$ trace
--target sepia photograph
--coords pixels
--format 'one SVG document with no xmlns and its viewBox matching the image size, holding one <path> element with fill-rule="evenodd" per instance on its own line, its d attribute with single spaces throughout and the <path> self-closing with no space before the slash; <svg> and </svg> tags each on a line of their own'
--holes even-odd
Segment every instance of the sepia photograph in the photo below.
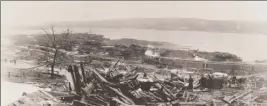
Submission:
<svg viewBox="0 0 267 106">
<path fill-rule="evenodd" d="M 1 1 L 1 106 L 267 106 L 267 1 Z"/>
</svg>

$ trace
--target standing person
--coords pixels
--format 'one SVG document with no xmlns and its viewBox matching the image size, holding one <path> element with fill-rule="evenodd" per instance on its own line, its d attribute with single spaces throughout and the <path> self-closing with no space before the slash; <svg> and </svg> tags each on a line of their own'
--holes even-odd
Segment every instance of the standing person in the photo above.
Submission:
<svg viewBox="0 0 267 106">
<path fill-rule="evenodd" d="M 147 73 L 145 72 L 144 71 L 143 78 L 147 78 Z"/>
<path fill-rule="evenodd" d="M 235 75 L 232 77 L 232 84 L 235 86 L 236 85 L 236 81 L 237 79 Z"/>
<path fill-rule="evenodd" d="M 236 76 L 233 76 L 232 81 L 233 84 L 235 84 L 237 79 Z"/>
<path fill-rule="evenodd" d="M 16 60 L 14 58 L 14 63 L 16 66 Z"/>
<path fill-rule="evenodd" d="M 210 90 L 211 89 L 213 88 L 213 79 L 209 73 L 208 77 L 207 86 Z"/>
<path fill-rule="evenodd" d="M 206 80 L 205 79 L 203 75 L 201 75 L 200 82 L 199 80 L 201 89 L 204 88 L 206 88 L 205 83 Z"/>
<path fill-rule="evenodd" d="M 190 91 L 193 90 L 193 79 L 190 74 L 189 80 L 189 84 L 188 88 Z"/>
</svg>

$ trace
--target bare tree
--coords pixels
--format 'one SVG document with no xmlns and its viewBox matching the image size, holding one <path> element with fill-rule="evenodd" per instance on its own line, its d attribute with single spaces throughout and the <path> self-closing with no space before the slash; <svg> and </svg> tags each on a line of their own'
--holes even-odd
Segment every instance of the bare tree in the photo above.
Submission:
<svg viewBox="0 0 267 106">
<path fill-rule="evenodd" d="M 52 50 L 53 48 L 52 53 L 46 53 L 49 54 L 45 56 L 51 57 L 53 59 L 49 59 L 45 62 L 49 64 L 47 65 L 50 66 L 51 72 L 51 78 L 54 78 L 54 70 L 56 63 L 57 65 L 56 60 L 59 56 L 58 53 L 59 55 L 60 49 L 61 49 L 63 45 L 66 40 L 63 39 L 67 37 L 66 36 L 70 35 L 71 31 L 69 29 L 63 33 L 59 35 L 56 35 L 55 33 L 54 26 L 51 26 L 51 33 L 50 33 L 46 30 L 42 28 L 42 31 L 44 31 L 46 36 L 47 36 L 48 39 L 47 46 L 52 48 Z M 49 55 L 52 54 L 52 56 L 47 56 Z M 49 52 L 51 52 L 50 50 Z"/>
</svg>

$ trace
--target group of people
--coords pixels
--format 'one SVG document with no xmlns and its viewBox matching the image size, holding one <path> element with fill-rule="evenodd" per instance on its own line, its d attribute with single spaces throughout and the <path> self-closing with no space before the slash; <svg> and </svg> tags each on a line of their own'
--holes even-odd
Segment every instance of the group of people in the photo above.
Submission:
<svg viewBox="0 0 267 106">
<path fill-rule="evenodd" d="M 206 89 L 204 88 L 213 89 L 221 89 L 223 86 L 223 80 L 221 79 L 214 78 L 210 75 L 205 76 L 203 75 L 202 75 L 199 81 L 200 89 Z M 193 87 L 194 80 L 190 74 L 189 78 L 188 82 L 189 82 L 187 89 L 189 90 L 193 90 L 194 86 Z"/>
<path fill-rule="evenodd" d="M 12 63 L 14 63 L 16 66 L 16 60 L 14 59 L 9 61 L 11 64 Z M 7 59 L 4 59 L 4 62 L 7 63 L 8 61 Z"/>
<path fill-rule="evenodd" d="M 242 83 L 246 82 L 240 79 L 237 79 L 236 76 L 232 76 L 231 80 L 227 79 L 227 76 L 219 77 L 217 77 L 212 74 L 208 74 L 206 75 L 201 75 L 201 77 L 200 77 L 198 85 L 200 85 L 196 88 L 205 89 L 205 88 L 208 89 L 222 89 L 224 86 L 230 84 Z M 194 85 L 194 80 L 198 80 L 192 77 L 192 75 L 189 75 L 188 84 L 187 88 L 185 89 L 189 90 L 189 91 L 194 89 L 193 83 Z M 175 74 L 171 74 L 171 79 L 175 79 Z M 181 78 L 180 79 L 178 75 L 178 79 L 182 81 L 185 81 L 185 79 Z M 145 78 L 147 77 L 147 73 L 144 73 L 143 77 Z"/>
<path fill-rule="evenodd" d="M 208 77 L 202 76 L 201 77 L 199 81 L 200 86 L 203 90 L 203 88 L 207 88 L 212 89 L 213 83 L 213 77 L 212 79 L 211 75 L 208 75 Z M 193 88 L 193 84 L 194 80 L 191 75 L 189 75 L 189 77 L 188 84 L 189 82 L 187 89 L 189 90 L 193 90 L 194 86 Z"/>
<path fill-rule="evenodd" d="M 199 81 L 200 86 L 203 90 L 205 88 L 212 89 L 219 89 L 223 88 L 223 86 L 224 80 L 222 79 L 211 77 L 213 76 L 209 74 L 209 75 L 206 76 L 202 75 Z"/>
</svg>

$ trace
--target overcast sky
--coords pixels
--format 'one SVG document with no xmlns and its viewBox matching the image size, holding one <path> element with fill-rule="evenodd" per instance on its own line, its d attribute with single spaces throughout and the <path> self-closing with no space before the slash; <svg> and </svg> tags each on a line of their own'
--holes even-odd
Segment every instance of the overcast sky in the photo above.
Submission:
<svg viewBox="0 0 267 106">
<path fill-rule="evenodd" d="M 190 18 L 197 18 L 219 20 L 267 20 L 267 2 L 263 1 L 252 2 L 250 1 L 231 1 L 225 2 L 219 1 L 216 2 L 206 1 L 145 1 L 91 1 L 35 1 L 6 1 L 2 2 L 1 0 L 1 21 L 2 27 L 13 26 L 28 25 L 41 24 L 50 22 L 65 21 L 71 21 L 94 20 L 112 19 L 121 18 L 164 18 L 168 17 L 173 18 L 173 17 Z"/>
</svg>

